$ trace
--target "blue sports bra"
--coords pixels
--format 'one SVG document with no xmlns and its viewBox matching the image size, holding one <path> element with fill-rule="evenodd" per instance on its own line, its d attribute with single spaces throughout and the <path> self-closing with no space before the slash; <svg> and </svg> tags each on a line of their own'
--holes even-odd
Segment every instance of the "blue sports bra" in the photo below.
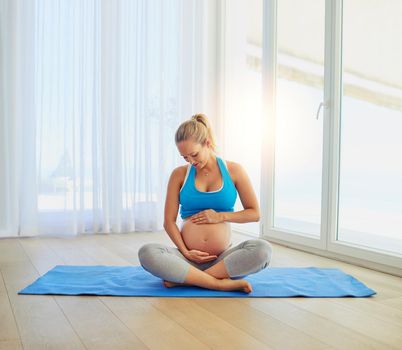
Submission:
<svg viewBox="0 0 402 350">
<path fill-rule="evenodd" d="M 223 183 L 220 190 L 208 192 L 199 191 L 195 186 L 195 180 L 196 170 L 194 166 L 189 166 L 184 183 L 181 189 L 179 198 L 180 202 L 180 214 L 183 219 L 206 209 L 212 209 L 218 212 L 233 212 L 237 196 L 237 190 L 224 163 L 221 158 L 216 157 L 221 174 Z"/>
</svg>

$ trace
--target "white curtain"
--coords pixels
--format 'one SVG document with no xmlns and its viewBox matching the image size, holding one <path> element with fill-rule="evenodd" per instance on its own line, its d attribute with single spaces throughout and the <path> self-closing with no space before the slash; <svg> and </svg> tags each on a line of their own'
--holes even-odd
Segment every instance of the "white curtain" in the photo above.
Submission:
<svg viewBox="0 0 402 350">
<path fill-rule="evenodd" d="M 86 0 L 0 0 L 0 232 L 2 236 L 71 235 L 82 233 L 144 231 L 162 229 L 164 199 L 167 183 L 171 170 L 180 163 L 174 141 L 174 132 L 181 121 L 202 108 L 205 85 L 202 60 L 205 55 L 204 2 L 194 0 L 110 0 L 106 1 Z"/>
</svg>

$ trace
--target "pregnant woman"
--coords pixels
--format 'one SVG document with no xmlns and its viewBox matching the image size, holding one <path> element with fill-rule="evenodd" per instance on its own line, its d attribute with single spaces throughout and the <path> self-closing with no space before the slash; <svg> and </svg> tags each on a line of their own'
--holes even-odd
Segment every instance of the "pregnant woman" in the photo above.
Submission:
<svg viewBox="0 0 402 350">
<path fill-rule="evenodd" d="M 272 251 L 271 246 L 267 241 L 260 239 L 247 240 L 234 247 L 231 246 L 231 222 L 242 223 L 259 221 L 259 205 L 250 181 L 242 166 L 234 162 L 226 162 L 216 155 L 213 135 L 207 116 L 198 114 L 180 125 L 175 135 L 176 146 L 183 157 L 189 164 L 174 169 L 169 180 L 165 205 L 164 227 L 176 248 L 154 243 L 143 245 L 138 253 L 141 265 L 152 274 L 163 279 L 165 287 L 172 287 L 180 285 L 193 285 L 209 289 L 229 291 L 238 290 L 249 293 L 253 290 L 249 281 L 234 278 L 258 272 L 268 266 Z M 244 209 L 234 213 L 234 205 L 238 194 Z M 180 230 L 176 223 L 179 208 L 183 223 Z"/>
</svg>

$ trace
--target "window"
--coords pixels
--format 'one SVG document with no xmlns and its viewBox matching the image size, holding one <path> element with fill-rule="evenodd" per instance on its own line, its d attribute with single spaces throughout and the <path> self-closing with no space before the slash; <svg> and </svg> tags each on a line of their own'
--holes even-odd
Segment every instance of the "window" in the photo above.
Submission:
<svg viewBox="0 0 402 350">
<path fill-rule="evenodd" d="M 263 110 L 267 111 L 263 130 L 275 139 L 274 143 L 263 145 L 262 169 L 268 179 L 261 190 L 262 201 L 268 203 L 268 210 L 263 212 L 261 235 L 274 241 L 283 242 L 292 246 L 346 259 L 358 259 L 384 271 L 401 274 L 402 258 L 402 161 L 400 156 L 402 125 L 402 43 L 398 35 L 402 30 L 399 19 L 402 15 L 402 4 L 395 0 L 365 2 L 361 0 L 294 1 L 284 0 L 266 0 L 264 4 L 263 58 L 262 66 L 268 82 L 264 86 Z"/>
<path fill-rule="evenodd" d="M 402 8 L 401 2 L 392 0 L 364 2 L 357 0 L 345 0 L 343 4 L 343 48 L 342 52 L 343 72 L 343 90 L 341 124 L 340 182 L 339 203 L 339 219 L 338 240 L 395 253 L 402 253 L 402 140 L 400 136 L 402 131 L 402 41 L 400 41 Z"/>
<path fill-rule="evenodd" d="M 324 59 L 325 9 L 324 2 L 305 0 L 295 2 L 291 0 L 278 1 L 277 17 L 276 117 L 275 140 L 274 227 L 316 236 L 320 236 L 321 210 L 322 154 L 322 118 L 317 119 L 315 115 L 320 104 L 324 99 Z"/>
</svg>

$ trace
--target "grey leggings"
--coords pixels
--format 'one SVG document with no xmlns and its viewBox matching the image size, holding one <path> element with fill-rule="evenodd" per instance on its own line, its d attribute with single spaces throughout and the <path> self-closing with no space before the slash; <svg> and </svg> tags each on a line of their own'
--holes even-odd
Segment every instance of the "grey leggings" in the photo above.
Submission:
<svg viewBox="0 0 402 350">
<path fill-rule="evenodd" d="M 243 242 L 234 247 L 230 247 L 223 252 L 213 261 L 201 264 L 196 263 L 186 259 L 178 249 L 174 247 L 169 247 L 163 244 L 153 243 L 147 244 L 141 247 L 138 253 L 140 262 L 144 269 L 156 276 L 164 280 L 177 283 L 183 283 L 191 265 L 201 270 L 205 270 L 223 260 L 228 273 L 231 278 L 244 276 L 255 273 L 267 267 L 270 261 L 272 253 L 272 247 L 267 241 L 260 239 L 251 239 Z"/>
</svg>

